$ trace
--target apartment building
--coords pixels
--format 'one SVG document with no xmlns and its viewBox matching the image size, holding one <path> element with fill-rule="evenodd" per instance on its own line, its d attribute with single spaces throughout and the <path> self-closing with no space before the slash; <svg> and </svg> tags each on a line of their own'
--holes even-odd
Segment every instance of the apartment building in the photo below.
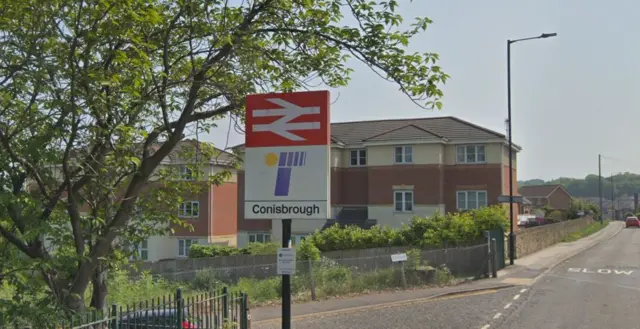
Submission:
<svg viewBox="0 0 640 329">
<path fill-rule="evenodd" d="M 292 225 L 293 243 L 332 222 L 347 223 L 368 227 L 375 223 L 392 227 L 399 227 L 415 216 L 430 216 L 437 212 L 450 212 L 497 204 L 498 195 L 508 194 L 509 163 L 508 158 L 508 145 L 505 135 L 454 117 L 435 117 L 410 119 L 365 121 L 336 123 L 331 124 L 332 145 L 331 154 L 331 192 L 332 220 L 294 220 Z M 244 218 L 243 200 L 244 196 L 244 174 L 238 172 L 238 234 L 237 243 L 242 246 L 251 241 L 278 240 L 281 235 L 281 222 L 277 220 L 249 220 Z M 517 191 L 517 160 L 515 156 L 522 148 L 514 145 L 513 180 Z M 237 146 L 237 152 L 242 155 L 242 146 Z M 514 214 L 518 214 L 518 208 L 515 204 Z"/>
</svg>

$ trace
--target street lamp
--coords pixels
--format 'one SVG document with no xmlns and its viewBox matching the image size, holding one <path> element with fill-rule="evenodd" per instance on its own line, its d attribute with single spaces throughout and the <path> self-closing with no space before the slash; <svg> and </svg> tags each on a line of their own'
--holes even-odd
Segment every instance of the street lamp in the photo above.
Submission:
<svg viewBox="0 0 640 329">
<path fill-rule="evenodd" d="M 515 243 L 513 207 L 513 154 L 512 131 L 511 106 L 511 50 L 511 44 L 522 41 L 538 39 L 543 39 L 557 36 L 557 33 L 544 33 L 538 36 L 512 40 L 507 40 L 507 86 L 508 108 L 508 115 L 507 122 L 508 126 L 509 162 L 509 203 L 510 223 L 509 246 L 509 251 L 510 265 L 514 265 L 515 251 Z"/>
</svg>

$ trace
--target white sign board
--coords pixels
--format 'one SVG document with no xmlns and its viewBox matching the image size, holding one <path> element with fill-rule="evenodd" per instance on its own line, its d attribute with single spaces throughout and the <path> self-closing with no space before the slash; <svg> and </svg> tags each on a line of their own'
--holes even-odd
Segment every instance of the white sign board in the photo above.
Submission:
<svg viewBox="0 0 640 329">
<path fill-rule="evenodd" d="M 325 91 L 276 94 L 266 94 L 248 95 L 246 103 L 246 137 L 244 161 L 245 171 L 245 219 L 328 219 L 330 211 L 330 148 L 329 93 Z"/>
<path fill-rule="evenodd" d="M 404 262 L 408 260 L 407 254 L 405 253 L 401 253 L 397 254 L 392 254 L 391 257 L 392 262 Z"/>
<path fill-rule="evenodd" d="M 296 270 L 296 256 L 294 248 L 279 248 L 277 252 L 277 275 L 294 275 Z"/>
</svg>

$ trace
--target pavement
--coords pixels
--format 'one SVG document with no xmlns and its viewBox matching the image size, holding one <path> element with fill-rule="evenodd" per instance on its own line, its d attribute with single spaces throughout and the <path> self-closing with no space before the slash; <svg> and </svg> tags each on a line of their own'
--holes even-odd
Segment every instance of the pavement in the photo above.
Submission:
<svg viewBox="0 0 640 329">
<path fill-rule="evenodd" d="M 440 328 L 444 329 L 469 328 L 515 328 L 528 329 L 541 328 L 640 328 L 640 324 L 629 326 L 628 315 L 637 313 L 640 300 L 640 269 L 633 266 L 640 266 L 640 230 L 623 229 L 624 223 L 614 221 L 602 230 L 590 236 L 571 243 L 561 243 L 516 260 L 516 264 L 498 272 L 498 278 L 475 281 L 457 286 L 365 295 L 356 297 L 292 305 L 292 328 L 318 329 L 365 328 L 373 329 L 404 328 Z M 280 328 L 280 306 L 251 309 L 252 329 L 271 329 Z M 604 324 L 617 322 L 605 322 L 591 320 L 598 314 L 613 307 L 619 316 L 620 325 L 610 326 Z M 587 318 L 574 317 L 574 308 L 578 309 L 578 314 Z M 610 289 L 627 291 L 624 295 Z"/>
</svg>

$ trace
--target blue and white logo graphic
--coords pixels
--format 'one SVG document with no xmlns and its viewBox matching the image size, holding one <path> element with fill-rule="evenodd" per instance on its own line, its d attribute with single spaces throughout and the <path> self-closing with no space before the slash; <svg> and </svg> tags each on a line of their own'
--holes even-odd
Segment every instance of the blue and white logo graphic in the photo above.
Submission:
<svg viewBox="0 0 640 329">
<path fill-rule="evenodd" d="M 274 153 L 267 153 L 264 159 L 266 166 L 273 167 L 277 165 L 277 173 L 274 194 L 276 196 L 288 196 L 290 188 L 292 171 L 294 167 L 302 167 L 306 165 L 307 152 L 301 151 L 295 152 L 280 152 L 279 156 Z"/>
</svg>

